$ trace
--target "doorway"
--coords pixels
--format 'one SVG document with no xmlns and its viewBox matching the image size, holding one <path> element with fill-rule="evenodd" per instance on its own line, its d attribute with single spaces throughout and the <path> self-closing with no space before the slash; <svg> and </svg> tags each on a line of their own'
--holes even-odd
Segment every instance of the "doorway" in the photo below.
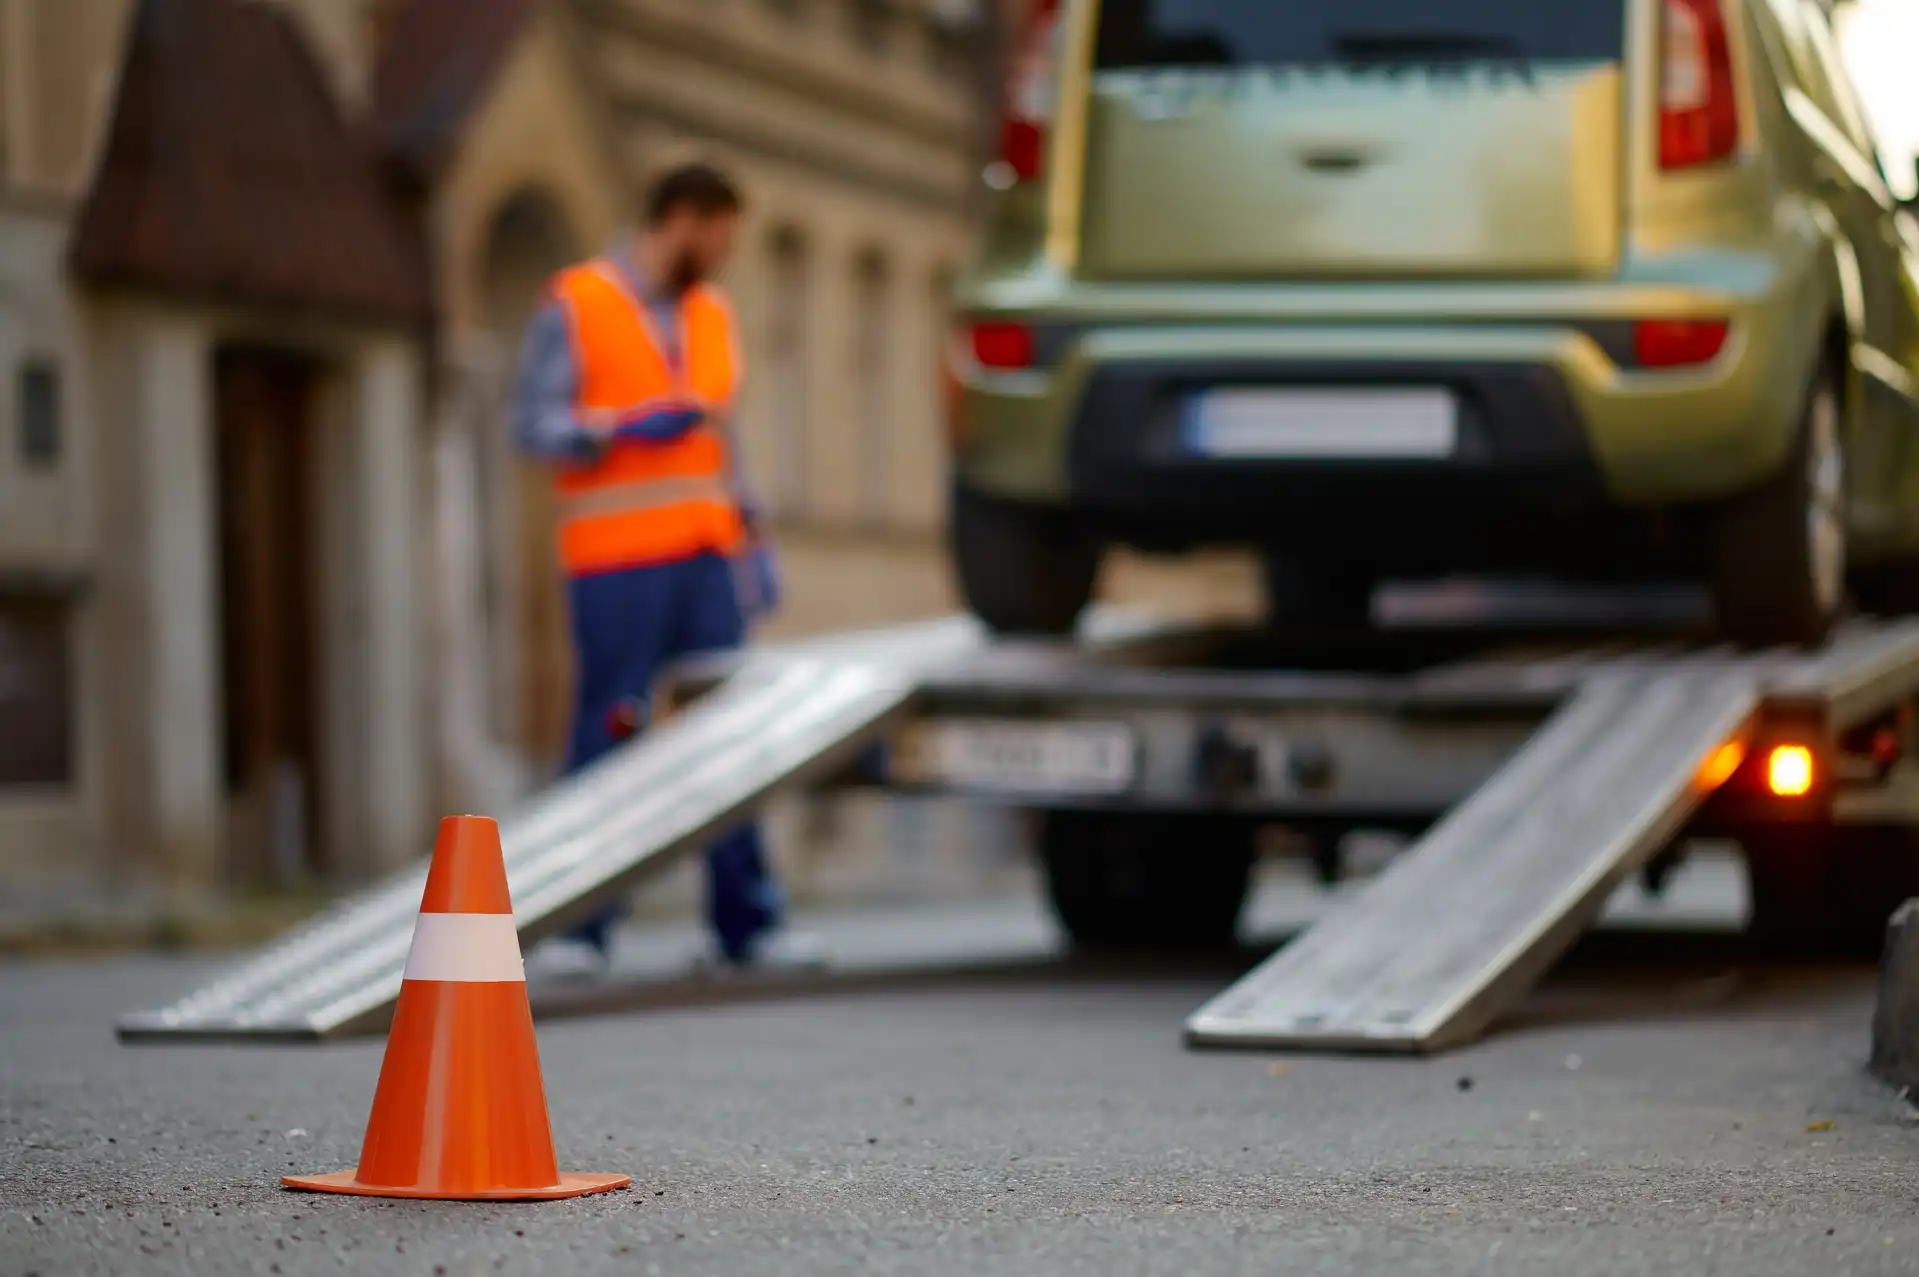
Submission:
<svg viewBox="0 0 1919 1277">
<path fill-rule="evenodd" d="M 292 886 L 322 874 L 320 720 L 317 493 L 319 478 L 316 419 L 321 381 L 320 365 L 300 355 L 270 349 L 226 348 L 216 354 L 214 386 L 228 842 L 235 882 Z"/>
</svg>

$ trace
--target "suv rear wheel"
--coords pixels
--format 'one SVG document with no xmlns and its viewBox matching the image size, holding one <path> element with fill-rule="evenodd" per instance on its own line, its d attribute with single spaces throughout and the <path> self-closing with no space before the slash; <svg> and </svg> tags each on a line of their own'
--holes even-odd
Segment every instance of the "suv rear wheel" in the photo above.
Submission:
<svg viewBox="0 0 1919 1277">
<path fill-rule="evenodd" d="M 1067 513 L 1043 507 L 992 499 L 955 484 L 952 499 L 950 544 L 959 584 L 970 609 L 991 629 L 1002 634 L 1063 635 L 1071 633 L 1093 594 L 1101 554 L 1099 544 L 1075 524 Z"/>
<path fill-rule="evenodd" d="M 1844 600 L 1847 567 L 1846 470 L 1840 431 L 1840 398 L 1829 370 L 1814 383 L 1792 453 L 1783 469 L 1765 484 L 1728 502 L 1718 513 L 1711 539 L 1711 584 L 1722 630 L 1735 642 L 1754 647 L 1784 644 L 1813 645 L 1824 639 Z"/>
<path fill-rule="evenodd" d="M 1254 850 L 1251 834 L 1240 821 L 1204 817 L 1085 811 L 1050 811 L 1041 814 L 1038 844 L 1055 915 L 1076 946 L 1083 949 L 1221 949 L 1234 943 L 1238 919 L 1250 887 Z"/>
</svg>

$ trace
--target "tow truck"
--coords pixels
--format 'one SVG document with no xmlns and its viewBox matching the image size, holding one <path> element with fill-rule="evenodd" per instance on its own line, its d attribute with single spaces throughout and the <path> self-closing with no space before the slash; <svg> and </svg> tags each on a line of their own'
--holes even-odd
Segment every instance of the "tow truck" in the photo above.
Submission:
<svg viewBox="0 0 1919 1277">
<path fill-rule="evenodd" d="M 1383 871 L 1336 900 L 1318 921 L 1191 1015 L 1183 1029 L 1191 1045 L 1414 1054 L 1454 1049 L 1485 1032 L 1600 915 L 1615 888 L 1637 874 L 1657 882 L 1690 839 L 1735 839 L 1749 864 L 1753 940 L 1800 957 L 1872 954 L 1895 904 L 1919 891 L 1919 765 L 1912 748 L 1919 687 L 1919 621 L 1852 620 L 1817 650 L 1734 651 L 1685 624 L 1403 624 L 1354 632 L 1294 633 L 1164 622 L 1129 612 L 1094 611 L 1070 640 L 1006 640 L 963 617 L 774 647 L 682 672 L 680 706 L 660 724 L 590 770 L 555 785 L 500 824 L 522 944 L 554 934 L 694 852 L 709 836 L 789 786 L 860 784 L 1009 804 L 1035 812 L 1048 883 L 1062 924 L 1083 945 L 1190 945 L 1229 936 L 1246 890 L 1260 829 L 1296 829 L 1329 873 L 1341 835 L 1355 829 L 1400 829 L 1413 839 Z M 425 874 L 424 861 L 339 903 L 170 1005 L 124 1017 L 120 1038 L 309 1041 L 382 1028 L 397 996 Z"/>
</svg>

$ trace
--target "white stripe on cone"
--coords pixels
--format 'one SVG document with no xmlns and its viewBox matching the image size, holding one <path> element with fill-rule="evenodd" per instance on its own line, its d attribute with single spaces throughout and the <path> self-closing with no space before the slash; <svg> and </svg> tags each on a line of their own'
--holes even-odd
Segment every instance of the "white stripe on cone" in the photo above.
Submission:
<svg viewBox="0 0 1919 1277">
<path fill-rule="evenodd" d="M 403 979 L 450 982 L 525 982 L 524 968 L 512 914 L 459 914 L 426 912 L 418 916 Z"/>
</svg>

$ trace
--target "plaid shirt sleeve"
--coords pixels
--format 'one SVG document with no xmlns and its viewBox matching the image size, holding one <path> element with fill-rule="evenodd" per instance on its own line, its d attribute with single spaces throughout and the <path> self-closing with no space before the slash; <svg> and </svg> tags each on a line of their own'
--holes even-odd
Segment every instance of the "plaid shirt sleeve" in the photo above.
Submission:
<svg viewBox="0 0 1919 1277">
<path fill-rule="evenodd" d="M 512 406 L 512 422 L 517 444 L 526 453 L 557 460 L 578 460 L 592 456 L 592 437 L 576 419 L 573 408 L 577 376 L 564 313 L 557 302 L 547 304 L 535 315 L 524 340 Z"/>
</svg>

